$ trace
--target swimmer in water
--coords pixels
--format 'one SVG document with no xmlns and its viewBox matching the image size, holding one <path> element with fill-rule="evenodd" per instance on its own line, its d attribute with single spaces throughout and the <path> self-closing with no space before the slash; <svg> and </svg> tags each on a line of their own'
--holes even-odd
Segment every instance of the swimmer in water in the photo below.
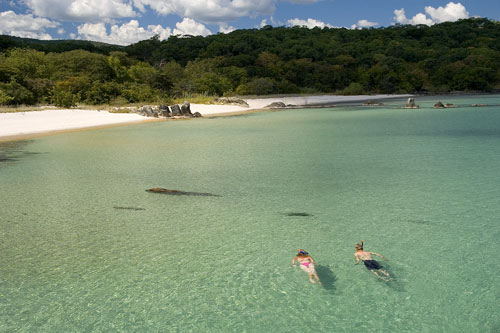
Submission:
<svg viewBox="0 0 500 333">
<path fill-rule="evenodd" d="M 319 284 L 321 284 L 320 280 L 316 272 L 315 267 L 315 261 L 306 251 L 302 249 L 298 249 L 298 253 L 292 260 L 292 265 L 296 268 L 295 261 L 298 261 L 302 270 L 306 272 L 308 274 L 309 280 L 312 283 L 317 283 L 314 279 L 315 278 Z"/>
<path fill-rule="evenodd" d="M 389 279 L 391 278 L 388 272 L 384 270 L 382 266 L 378 262 L 372 258 L 372 254 L 378 256 L 384 259 L 387 259 L 378 253 L 365 251 L 362 239 L 360 242 L 362 244 L 356 243 L 355 248 L 356 252 L 354 254 L 356 262 L 355 264 L 359 264 L 359 261 L 362 260 L 366 268 L 376 275 L 378 279 L 387 280 L 378 273 L 382 274 Z"/>
</svg>

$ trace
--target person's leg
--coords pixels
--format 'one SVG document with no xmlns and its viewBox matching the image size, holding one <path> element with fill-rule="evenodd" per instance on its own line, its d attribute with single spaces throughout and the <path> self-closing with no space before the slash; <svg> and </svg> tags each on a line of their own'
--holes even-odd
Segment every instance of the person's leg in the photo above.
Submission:
<svg viewBox="0 0 500 333">
<path fill-rule="evenodd" d="M 388 277 L 390 277 L 390 274 L 386 271 L 382 269 L 378 270 L 383 274 Z"/>
<path fill-rule="evenodd" d="M 378 278 L 381 279 L 380 275 L 378 274 L 376 270 L 372 269 L 369 270 Z"/>
<path fill-rule="evenodd" d="M 315 283 L 315 282 L 312 277 L 313 277 L 313 274 L 312 273 L 308 273 L 309 280 L 311 283 Z"/>
</svg>

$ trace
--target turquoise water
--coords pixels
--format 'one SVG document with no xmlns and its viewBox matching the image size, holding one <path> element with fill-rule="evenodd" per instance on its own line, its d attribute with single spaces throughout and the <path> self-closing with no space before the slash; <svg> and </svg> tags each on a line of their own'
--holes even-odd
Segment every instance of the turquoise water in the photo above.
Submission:
<svg viewBox="0 0 500 333">
<path fill-rule="evenodd" d="M 382 107 L 346 107 L 269 112 L 222 118 L 154 123 L 63 134 L 31 140 L 0 144 L 0 332 L 329 332 L 378 331 L 435 332 L 499 332 L 500 263 L 495 256 L 499 248 L 500 188 L 500 107 L 469 107 L 473 103 L 500 104 L 498 96 L 444 97 L 441 101 L 459 105 L 456 109 L 436 110 L 431 108 L 438 98 L 417 98 L 420 110 L 403 110 L 396 107 L 405 102 L 395 100 Z M 381 261 L 394 277 L 392 282 L 381 282 L 361 265 L 354 265 L 354 244 L 363 238 L 367 250 L 382 253 L 389 261 Z M 305 273 L 289 265 L 298 248 L 306 248 L 316 260 L 323 286 L 310 284 Z M 145 192 L 152 186 L 213 194 L 217 196 L 175 196 Z"/>
</svg>

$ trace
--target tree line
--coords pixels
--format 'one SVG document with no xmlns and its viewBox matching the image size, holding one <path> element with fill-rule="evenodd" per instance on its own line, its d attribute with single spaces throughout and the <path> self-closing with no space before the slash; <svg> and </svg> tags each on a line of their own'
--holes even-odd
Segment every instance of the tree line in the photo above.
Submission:
<svg viewBox="0 0 500 333">
<path fill-rule="evenodd" d="M 78 103 L 95 104 L 153 102 L 161 103 L 186 94 L 201 94 L 217 96 L 307 93 L 367 94 L 374 93 L 444 93 L 452 91 L 490 92 L 500 90 L 500 23 L 483 18 L 473 18 L 429 26 L 423 25 L 397 25 L 389 27 L 352 30 L 343 28 L 265 27 L 258 29 L 237 30 L 230 33 L 206 36 L 172 36 L 164 42 L 155 37 L 125 47 L 82 41 L 42 41 L 18 39 L 5 36 L 0 37 L 0 104 L 9 105 L 47 103 L 69 107 Z"/>
</svg>

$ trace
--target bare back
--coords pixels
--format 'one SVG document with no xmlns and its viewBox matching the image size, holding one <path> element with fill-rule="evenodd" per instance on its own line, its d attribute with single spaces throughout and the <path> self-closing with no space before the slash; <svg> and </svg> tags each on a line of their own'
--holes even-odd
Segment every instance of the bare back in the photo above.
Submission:
<svg viewBox="0 0 500 333">
<path fill-rule="evenodd" d="M 372 254 L 374 254 L 375 253 L 364 251 L 363 250 L 355 253 L 354 254 L 356 258 L 356 259 L 367 260 L 372 260 Z"/>
</svg>

